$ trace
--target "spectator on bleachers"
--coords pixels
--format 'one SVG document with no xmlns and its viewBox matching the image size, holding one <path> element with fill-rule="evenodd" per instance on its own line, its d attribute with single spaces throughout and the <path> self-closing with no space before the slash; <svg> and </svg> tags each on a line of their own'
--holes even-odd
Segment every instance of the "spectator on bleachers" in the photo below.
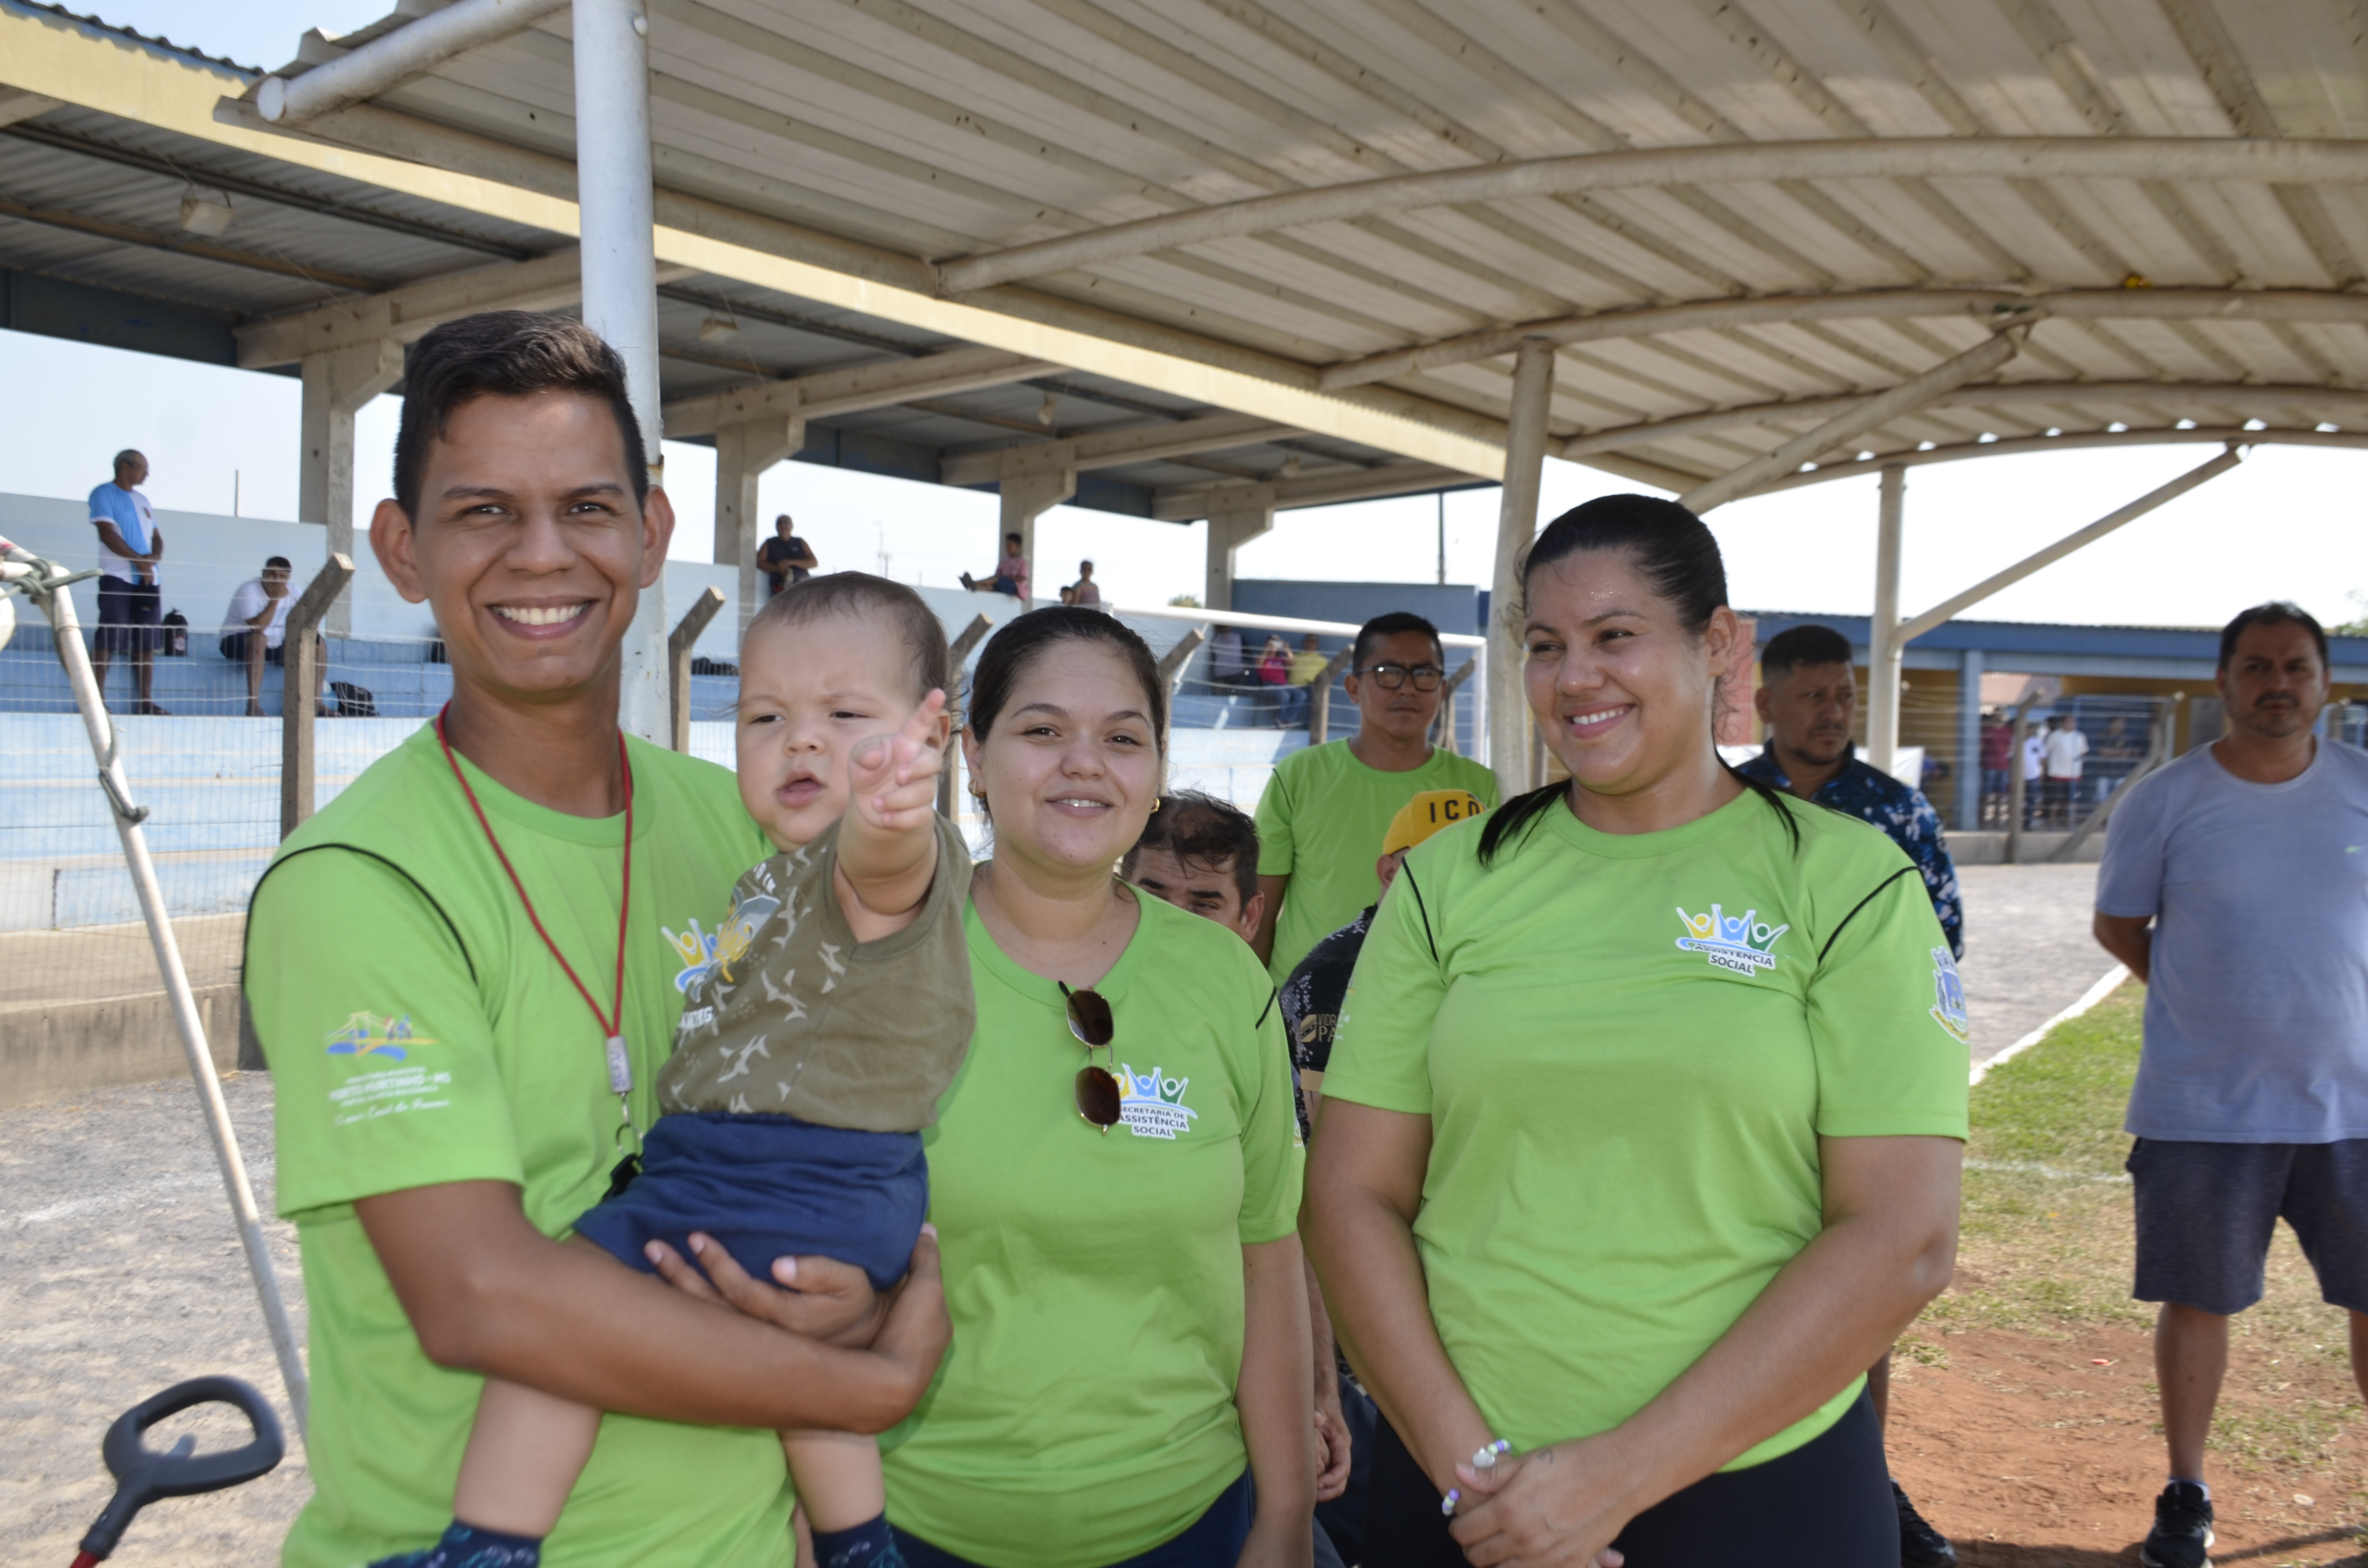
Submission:
<svg viewBox="0 0 2368 1568">
<path fill-rule="evenodd" d="M 246 717 L 265 717 L 260 699 L 264 665 L 283 665 L 285 619 L 294 601 L 289 590 L 292 567 L 287 558 L 275 555 L 267 560 L 260 574 L 241 584 L 233 592 L 221 630 L 220 649 L 223 658 L 245 665 L 247 689 Z M 325 670 L 325 644 L 315 635 L 315 647 L 323 655 L 314 661 L 313 698 L 318 703 Z"/>
<path fill-rule="evenodd" d="M 1280 687 L 1287 685 L 1292 659 L 1287 642 L 1278 634 L 1270 634 L 1263 647 L 1257 667 L 1258 677 L 1262 684 Z"/>
<path fill-rule="evenodd" d="M 1073 586 L 1074 597 L 1066 601 L 1080 607 L 1098 609 L 1102 608 L 1102 596 L 1093 578 L 1095 567 L 1092 560 L 1080 561 L 1078 580 Z"/>
<path fill-rule="evenodd" d="M 2051 825 L 2068 828 L 2075 813 L 2084 766 L 2089 745 L 2085 734 L 2078 728 L 2073 713 L 2056 714 L 2043 739 L 2044 790 L 2046 817 Z"/>
<path fill-rule="evenodd" d="M 758 551 L 757 565 L 768 579 L 768 598 L 779 594 L 792 584 L 806 581 L 820 565 L 809 543 L 795 534 L 791 516 L 784 514 L 776 517 L 776 537 L 764 542 Z"/>
<path fill-rule="evenodd" d="M 1329 656 L 1320 651 L 1318 635 L 1310 631 L 1303 638 L 1300 649 L 1292 655 L 1288 685 L 1295 687 L 1308 687 L 1319 678 L 1329 663 Z"/>
<path fill-rule="evenodd" d="M 138 696 L 135 714 L 161 716 L 165 712 L 153 701 L 153 660 L 160 620 L 160 592 L 157 564 L 165 548 L 149 501 L 137 488 L 149 476 L 149 463 L 142 452 L 128 449 L 115 455 L 113 481 L 96 487 L 89 496 L 89 520 L 97 532 L 99 571 L 97 630 L 91 653 L 92 670 L 103 702 L 111 656 L 120 650 L 131 655 Z"/>
<path fill-rule="evenodd" d="M 1257 677 L 1247 658 L 1240 632 L 1233 627 L 1220 625 L 1214 629 L 1210 641 L 1209 679 L 1213 685 L 1235 686 L 1255 683 Z"/>
<path fill-rule="evenodd" d="M 1030 567 L 1029 559 L 1022 553 L 1023 536 L 1016 531 L 1005 535 L 1005 551 L 989 577 L 981 581 L 966 572 L 961 574 L 962 585 L 969 591 L 989 591 L 1008 595 L 1020 600 L 1024 608 L 1030 597 Z"/>
</svg>

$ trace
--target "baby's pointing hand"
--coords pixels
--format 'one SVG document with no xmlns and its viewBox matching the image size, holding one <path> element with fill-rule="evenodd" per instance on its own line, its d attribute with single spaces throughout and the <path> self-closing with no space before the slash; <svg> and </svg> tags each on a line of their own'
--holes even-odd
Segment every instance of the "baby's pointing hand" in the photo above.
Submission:
<svg viewBox="0 0 2368 1568">
<path fill-rule="evenodd" d="M 937 725 L 947 706 L 944 691 L 933 688 L 895 733 L 868 738 L 854 747 L 849 759 L 850 801 L 868 822 L 885 831 L 905 831 L 924 824 L 935 809 L 938 777 L 943 767 L 943 750 L 937 743 Z"/>
</svg>

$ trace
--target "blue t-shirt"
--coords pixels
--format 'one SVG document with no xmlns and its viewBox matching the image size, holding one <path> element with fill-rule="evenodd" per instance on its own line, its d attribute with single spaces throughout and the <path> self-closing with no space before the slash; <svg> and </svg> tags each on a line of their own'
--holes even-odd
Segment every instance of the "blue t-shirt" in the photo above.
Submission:
<svg viewBox="0 0 2368 1568">
<path fill-rule="evenodd" d="M 2125 1127 L 2135 1136 L 2169 1141 L 2315 1144 L 2368 1137 L 2368 752 L 2321 739 L 2311 766 L 2289 782 L 2269 786 L 2236 778 L 2202 746 L 2133 786 L 2112 817 L 2103 853 L 2095 907 L 2108 916 L 2156 916 L 2142 1055 Z"/>
<path fill-rule="evenodd" d="M 136 553 L 146 554 L 151 548 L 153 511 L 145 496 L 135 491 L 125 491 L 110 481 L 95 488 L 89 496 L 89 518 L 95 523 L 102 518 L 113 523 L 124 540 Z M 138 572 L 133 563 L 101 545 L 99 551 L 99 565 L 106 575 L 126 580 L 138 580 Z"/>
</svg>

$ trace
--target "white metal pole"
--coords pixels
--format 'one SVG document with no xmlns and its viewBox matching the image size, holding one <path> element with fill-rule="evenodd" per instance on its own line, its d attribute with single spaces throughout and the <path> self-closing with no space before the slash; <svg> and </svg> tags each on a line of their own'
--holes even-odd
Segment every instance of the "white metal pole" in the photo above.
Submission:
<svg viewBox="0 0 2368 1568">
<path fill-rule="evenodd" d="M 116 754 L 116 734 L 91 669 L 69 588 L 60 585 L 42 597 L 59 653 L 100 767 L 99 779 L 105 790 L 188 1061 L 299 1433 L 303 1435 L 308 1424 L 309 1387 L 300 1348 L 272 1265 L 259 1214 L 165 903 L 139 824 L 146 814 L 131 807 L 126 779 Z"/>
<path fill-rule="evenodd" d="M 1873 602 L 1870 629 L 1868 690 L 1867 762 L 1881 773 L 1891 774 L 1898 741 L 1900 682 L 1903 654 L 1899 611 L 1905 478 L 1905 466 L 1894 464 L 1882 468 Z"/>
<path fill-rule="evenodd" d="M 1487 760 L 1497 779 L 1500 800 L 1526 790 L 1531 770 L 1528 716 L 1521 676 L 1522 648 L 1513 608 L 1520 595 L 1520 562 L 1536 530 L 1554 367 L 1554 348 L 1546 339 L 1524 338 L 1517 349 L 1499 523 L 1492 585 L 1484 695 L 1488 739 Z"/>
<path fill-rule="evenodd" d="M 653 180 L 646 12 L 639 0 L 573 0 L 574 58 L 584 320 L 623 358 L 653 483 L 662 476 Z M 666 745 L 671 733 L 666 639 L 670 629 L 662 578 L 644 590 L 623 648 L 620 722 L 626 731 Z"/>
</svg>

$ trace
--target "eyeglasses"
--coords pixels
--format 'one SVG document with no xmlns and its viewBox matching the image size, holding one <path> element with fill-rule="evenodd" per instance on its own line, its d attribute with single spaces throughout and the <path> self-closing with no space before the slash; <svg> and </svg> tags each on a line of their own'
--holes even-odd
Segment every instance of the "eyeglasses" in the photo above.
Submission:
<svg viewBox="0 0 2368 1568">
<path fill-rule="evenodd" d="M 1105 1133 L 1121 1120 L 1121 1093 L 1114 1074 L 1092 1061 L 1095 1051 L 1110 1047 L 1114 1035 L 1114 1023 L 1109 1002 L 1089 987 L 1074 990 L 1061 982 L 1070 1031 L 1087 1049 L 1089 1060 L 1075 1079 L 1075 1103 L 1080 1117 Z"/>
<path fill-rule="evenodd" d="M 1440 687 L 1445 672 L 1437 666 L 1427 665 L 1411 667 L 1385 663 L 1370 666 L 1360 673 L 1373 679 L 1385 690 L 1398 690 L 1404 687 L 1410 676 L 1417 690 L 1424 692 L 1435 691 Z"/>
</svg>

